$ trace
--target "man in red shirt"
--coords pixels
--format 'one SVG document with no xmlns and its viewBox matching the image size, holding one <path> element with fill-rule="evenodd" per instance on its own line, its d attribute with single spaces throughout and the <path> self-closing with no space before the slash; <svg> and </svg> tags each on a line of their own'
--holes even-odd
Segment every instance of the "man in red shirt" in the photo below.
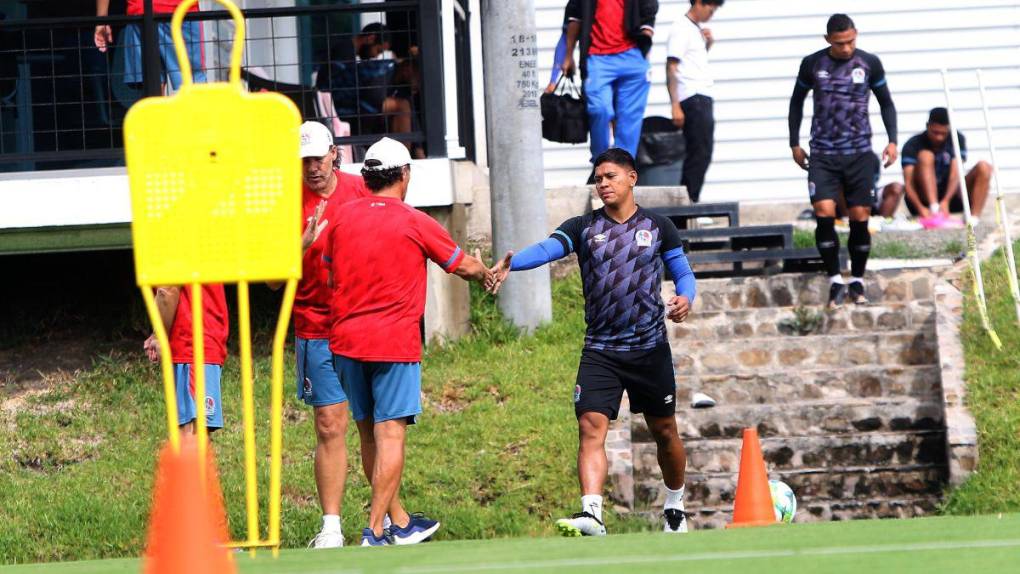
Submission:
<svg viewBox="0 0 1020 574">
<path fill-rule="evenodd" d="M 136 23 L 129 23 L 124 27 L 120 45 L 125 49 L 124 70 L 124 82 L 128 84 L 141 84 L 143 80 L 143 69 L 141 45 L 141 27 Z M 160 57 L 163 65 L 162 81 L 164 93 L 167 79 L 175 90 L 179 88 L 182 82 L 181 70 L 174 47 L 169 22 L 158 22 L 157 29 Z M 186 19 L 182 24 L 182 32 L 195 83 L 206 83 L 206 74 L 204 68 L 203 34 L 201 21 Z M 114 41 L 111 26 L 102 24 L 96 26 L 94 33 L 94 43 L 101 52 L 105 52 Z M 157 14 L 172 14 L 183 0 L 153 0 L 153 12 Z M 144 0 L 127 0 L 126 15 L 142 15 L 144 11 Z M 109 12 L 109 0 L 96 0 L 97 16 L 107 16 Z M 190 8 L 188 12 L 197 12 L 199 8 L 197 3 Z"/>
<path fill-rule="evenodd" d="M 609 148 L 611 135 L 614 139 L 613 146 L 627 150 L 632 156 L 636 156 L 650 83 L 649 63 L 646 57 L 651 46 L 658 6 L 657 0 L 569 0 L 567 7 L 566 56 L 562 65 L 563 73 L 572 76 L 575 69 L 573 54 L 575 46 L 580 38 L 580 69 L 587 101 L 592 161 Z"/>
<path fill-rule="evenodd" d="M 295 344 L 297 357 L 297 397 L 313 408 L 316 434 L 315 479 L 323 514 L 321 529 L 309 544 L 314 548 L 333 548 L 343 546 L 340 512 L 347 472 L 346 435 L 348 424 L 347 398 L 334 367 L 328 342 L 330 291 L 327 285 L 328 269 L 321 257 L 331 223 L 337 221 L 343 204 L 369 194 L 361 177 L 342 172 L 335 167 L 338 154 L 332 133 L 321 123 L 309 120 L 300 127 L 303 186 L 302 195 L 302 216 L 305 226 L 302 237 L 303 271 L 295 296 L 294 311 Z"/>
<path fill-rule="evenodd" d="M 190 286 L 168 286 L 157 288 L 155 298 L 162 322 L 168 334 L 175 378 L 179 424 L 183 430 L 194 433 L 197 413 L 195 396 L 193 354 L 194 345 L 192 328 L 193 322 Z M 223 285 L 202 285 L 203 330 L 204 346 L 204 369 L 206 385 L 204 402 L 207 427 L 212 431 L 223 427 L 220 384 L 222 366 L 226 356 L 226 344 L 229 328 L 228 312 Z M 151 361 L 159 362 L 159 344 L 154 334 L 145 341 L 143 348 Z"/>
<path fill-rule="evenodd" d="M 329 265 L 332 286 L 330 348 L 360 431 L 364 434 L 370 424 L 376 450 L 371 474 L 372 496 L 369 527 L 363 530 L 362 546 L 417 543 L 428 538 L 439 528 L 439 522 L 417 515 L 406 520 L 391 515 L 393 526 L 384 528 L 384 516 L 399 492 L 403 464 L 406 427 L 421 413 L 420 388 L 421 332 L 418 324 L 425 308 L 427 261 L 436 262 L 448 273 L 492 285 L 492 274 L 479 259 L 465 254 L 438 222 L 404 202 L 411 173 L 411 158 L 405 145 L 386 137 L 367 150 L 362 174 L 372 196 L 347 203 L 331 231 L 324 258 Z"/>
</svg>

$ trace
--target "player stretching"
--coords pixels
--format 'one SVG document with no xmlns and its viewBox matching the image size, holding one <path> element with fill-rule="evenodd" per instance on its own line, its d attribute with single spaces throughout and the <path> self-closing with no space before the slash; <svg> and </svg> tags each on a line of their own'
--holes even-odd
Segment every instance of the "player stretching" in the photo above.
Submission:
<svg viewBox="0 0 1020 574">
<path fill-rule="evenodd" d="M 624 390 L 629 396 L 631 413 L 643 413 L 657 445 L 658 460 L 667 491 L 664 515 L 666 532 L 687 532 L 687 519 L 683 504 L 686 457 L 675 419 L 675 380 L 664 315 L 678 323 L 685 320 L 695 296 L 695 279 L 681 246 L 679 234 L 670 220 L 637 206 L 632 192 L 638 177 L 632 155 L 617 147 L 600 154 L 595 161 L 595 188 L 606 207 L 566 221 L 548 238 L 515 254 L 509 253 L 494 269 L 498 287 L 511 271 L 532 269 L 576 252 L 582 274 L 587 330 L 574 392 L 575 413 L 579 424 L 578 472 L 581 491 L 582 512 L 555 522 L 563 536 L 604 535 L 602 494 L 608 466 L 605 445 L 610 420 L 616 420 Z M 676 285 L 676 295 L 670 299 L 668 316 L 659 291 L 664 266 L 669 268 Z"/>
<path fill-rule="evenodd" d="M 872 132 L 868 112 L 870 92 L 874 92 L 879 103 L 889 142 L 882 155 L 885 167 L 892 165 L 897 159 L 896 112 L 887 83 L 883 66 L 876 56 L 856 48 L 857 31 L 852 20 L 846 14 L 833 14 L 828 21 L 826 39 L 830 47 L 803 58 L 790 104 L 789 119 L 790 144 L 794 161 L 808 172 L 809 194 L 816 216 L 816 244 L 830 280 L 829 309 L 843 305 L 848 289 L 840 275 L 839 239 L 834 227 L 838 194 L 843 193 L 849 210 L 850 230 L 848 245 L 851 262 L 850 298 L 853 303 L 866 304 L 863 280 L 871 242 L 868 226 L 874 190 L 874 175 L 879 171 L 871 145 Z M 814 113 L 811 130 L 811 162 L 798 142 L 806 94 L 814 89 Z"/>
</svg>

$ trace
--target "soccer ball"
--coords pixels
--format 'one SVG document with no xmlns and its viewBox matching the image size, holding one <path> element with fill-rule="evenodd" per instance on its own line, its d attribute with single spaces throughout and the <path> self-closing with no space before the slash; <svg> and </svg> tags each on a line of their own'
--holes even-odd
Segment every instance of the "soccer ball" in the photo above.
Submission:
<svg viewBox="0 0 1020 574">
<path fill-rule="evenodd" d="M 777 522 L 790 523 L 793 521 L 797 506 L 795 494 L 787 484 L 778 480 L 770 480 L 769 485 Z"/>
</svg>

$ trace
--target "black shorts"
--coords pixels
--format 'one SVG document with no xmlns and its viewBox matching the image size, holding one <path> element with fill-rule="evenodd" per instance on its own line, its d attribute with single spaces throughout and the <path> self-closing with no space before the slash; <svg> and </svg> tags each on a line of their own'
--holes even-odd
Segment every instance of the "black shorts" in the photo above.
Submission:
<svg viewBox="0 0 1020 574">
<path fill-rule="evenodd" d="M 623 391 L 628 393 L 631 413 L 660 417 L 673 416 L 675 411 L 675 394 L 676 384 L 670 347 L 666 342 L 650 350 L 619 352 L 586 349 L 582 351 L 574 394 L 575 413 L 578 418 L 585 412 L 596 412 L 604 414 L 613 421 L 618 417 Z"/>
<path fill-rule="evenodd" d="M 958 193 L 950 200 L 949 207 L 949 211 L 952 213 L 962 213 L 963 211 L 962 195 Z M 937 200 L 940 201 L 946 196 L 948 189 L 948 181 L 937 181 Z M 906 201 L 905 203 L 912 216 L 918 216 L 919 212 L 910 201 Z"/>
<path fill-rule="evenodd" d="M 875 198 L 875 175 L 879 170 L 877 155 L 869 151 L 852 155 L 827 155 L 813 154 L 810 159 L 808 174 L 809 196 L 812 203 L 825 200 L 836 201 L 842 191 L 848 206 L 873 206 Z"/>
</svg>

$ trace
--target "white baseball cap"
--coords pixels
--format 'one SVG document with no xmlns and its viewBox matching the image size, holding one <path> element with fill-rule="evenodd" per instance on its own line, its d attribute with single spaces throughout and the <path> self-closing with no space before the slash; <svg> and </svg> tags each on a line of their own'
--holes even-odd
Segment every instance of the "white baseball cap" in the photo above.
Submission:
<svg viewBox="0 0 1020 574">
<path fill-rule="evenodd" d="M 300 154 L 301 158 L 313 157 L 320 158 L 329 153 L 330 149 L 334 142 L 332 134 L 326 126 L 321 123 L 314 121 L 306 121 L 300 127 Z"/>
<path fill-rule="evenodd" d="M 375 171 L 390 169 L 411 164 L 412 159 L 406 146 L 398 141 L 387 137 L 383 137 L 369 148 L 366 153 L 363 164 L 365 169 Z"/>
</svg>

